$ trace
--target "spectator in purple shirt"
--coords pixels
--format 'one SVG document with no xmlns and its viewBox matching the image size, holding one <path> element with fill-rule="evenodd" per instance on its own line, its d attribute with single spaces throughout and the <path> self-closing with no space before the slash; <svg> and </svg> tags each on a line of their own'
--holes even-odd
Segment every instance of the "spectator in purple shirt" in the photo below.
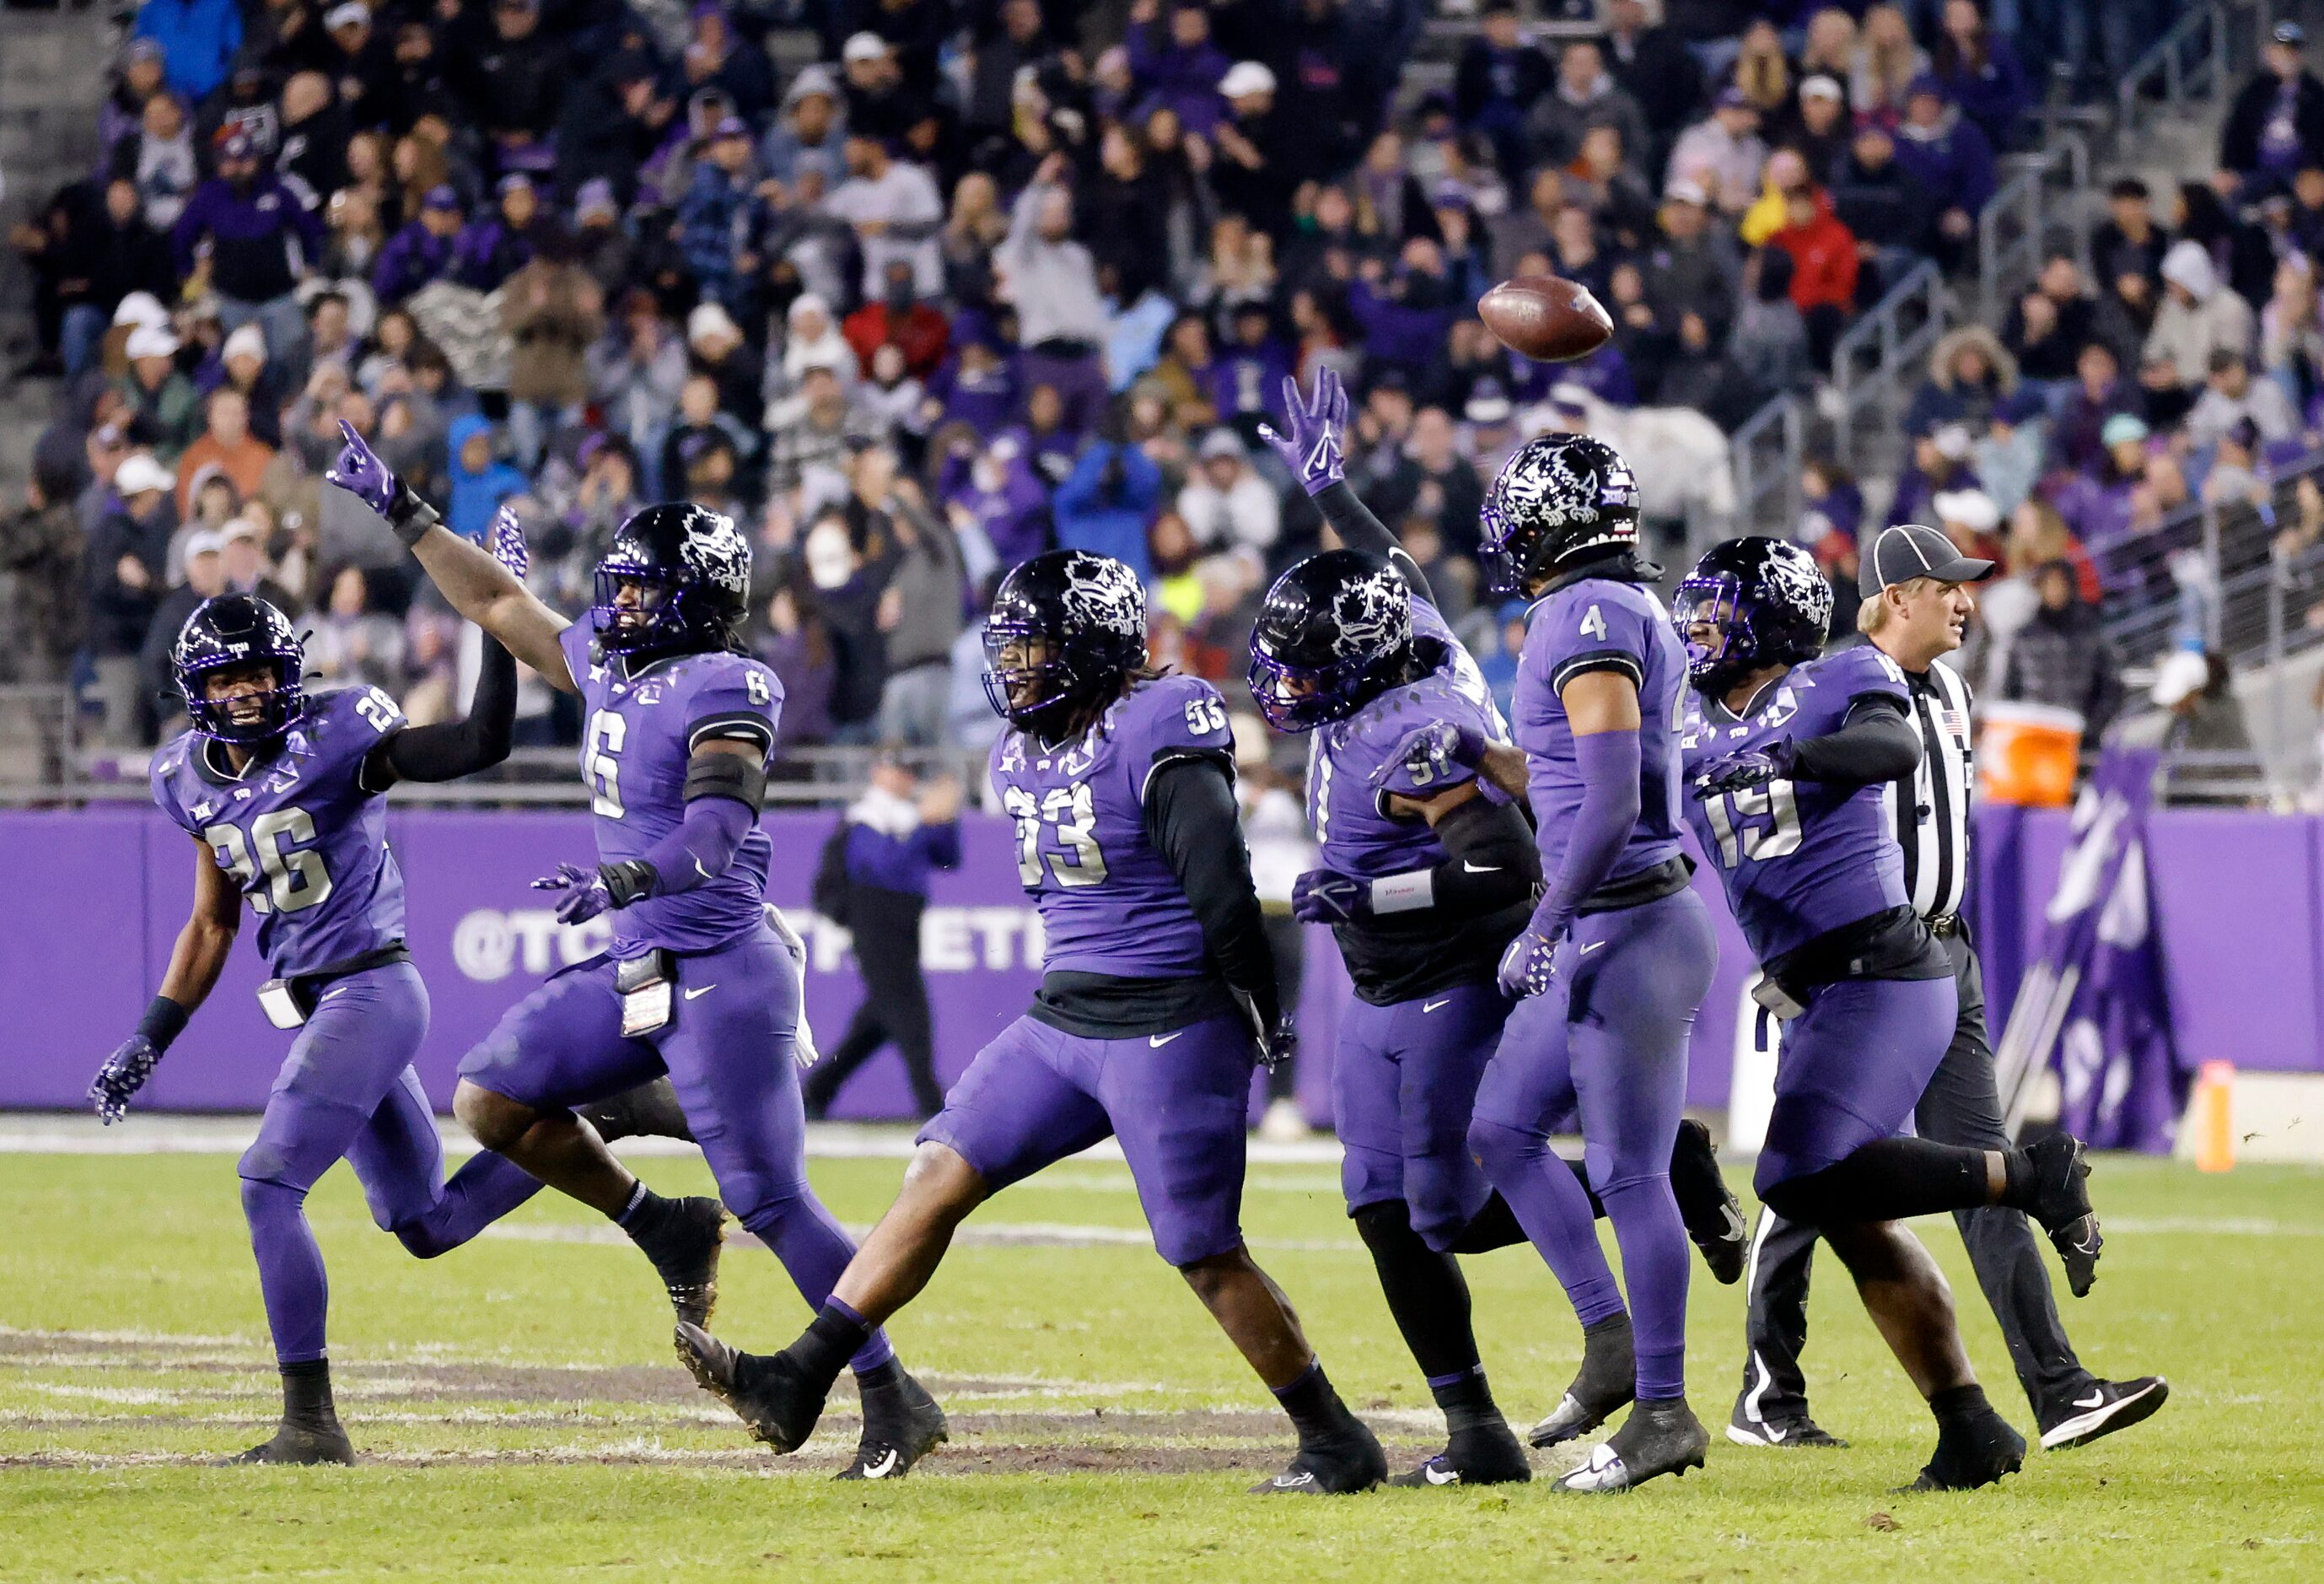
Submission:
<svg viewBox="0 0 2324 1584">
<path fill-rule="evenodd" d="M 199 258 L 208 256 L 210 286 L 219 299 L 221 324 L 227 332 L 253 320 L 263 324 L 270 348 L 294 346 L 303 330 L 302 312 L 292 292 L 324 249 L 325 234 L 321 224 L 271 171 L 264 171 L 247 136 L 235 132 L 218 144 L 217 174 L 198 187 L 172 231 L 175 263 L 180 275 L 191 275 Z"/>
<path fill-rule="evenodd" d="M 991 547 L 997 570 L 1004 572 L 1047 548 L 1049 526 L 1048 494 L 1028 467 L 1015 437 L 1000 435 L 975 454 L 945 496 L 946 514 L 955 530 L 965 534 L 972 526 L 982 533 Z"/>
<path fill-rule="evenodd" d="M 1272 318 L 1265 302 L 1245 302 L 1233 312 L 1233 338 L 1213 363 L 1209 373 L 1213 405 L 1221 420 L 1226 421 L 1259 416 L 1279 403 L 1283 380 L 1293 373 L 1290 352 L 1273 332 Z"/>
<path fill-rule="evenodd" d="M 382 305 L 395 303 L 447 273 L 453 263 L 455 242 L 462 229 L 462 207 L 457 194 L 450 185 L 439 185 L 427 191 L 418 218 L 405 224 L 383 246 L 373 273 L 373 289 Z"/>
<path fill-rule="evenodd" d="M 1974 234 L 1976 217 L 1996 190 L 1993 147 L 1982 130 L 1951 104 L 1943 86 L 1932 75 L 1923 74 L 1909 85 L 1904 118 L 1895 139 L 1895 160 L 1926 197 L 1936 219 L 1932 246 L 1940 261 L 1950 264 L 1963 255 Z"/>
<path fill-rule="evenodd" d="M 1144 97 L 1141 116 L 1157 106 L 1174 110 L 1185 133 L 1208 137 L 1223 116 L 1226 109 L 1217 86 L 1233 63 L 1211 40 L 1210 13 L 1200 4 L 1173 4 L 1166 23 L 1158 20 L 1159 0 L 1135 0 L 1126 42 L 1136 92 Z"/>
</svg>

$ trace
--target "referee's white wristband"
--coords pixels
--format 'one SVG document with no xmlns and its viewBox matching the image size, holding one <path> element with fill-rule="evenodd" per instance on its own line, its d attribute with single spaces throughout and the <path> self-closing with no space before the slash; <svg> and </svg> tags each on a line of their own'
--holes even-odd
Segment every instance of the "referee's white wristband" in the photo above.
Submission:
<svg viewBox="0 0 2324 1584">
<path fill-rule="evenodd" d="M 1433 870 L 1420 869 L 1379 878 L 1371 883 L 1371 910 L 1376 916 L 1433 907 Z"/>
</svg>

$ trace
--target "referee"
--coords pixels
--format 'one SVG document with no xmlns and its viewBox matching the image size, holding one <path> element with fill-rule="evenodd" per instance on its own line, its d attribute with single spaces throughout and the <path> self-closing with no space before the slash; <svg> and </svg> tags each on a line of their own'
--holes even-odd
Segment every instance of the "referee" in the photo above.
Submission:
<svg viewBox="0 0 2324 1584">
<path fill-rule="evenodd" d="M 1915 1109 L 1915 1131 L 1936 1142 L 1987 1149 L 2008 1148 L 1987 1029 L 1981 969 L 1960 912 L 1969 874 L 1969 804 L 1973 783 L 1969 686 L 1940 656 L 1958 649 L 1977 604 L 1969 585 L 1991 576 L 1993 562 L 1963 557 L 1944 533 L 1925 526 L 1904 525 L 1882 529 L 1860 560 L 1858 629 L 1904 672 L 1924 752 L 1912 780 L 1889 787 L 1909 899 L 1949 953 L 1959 989 L 1959 1016 L 1950 1046 Z M 2163 1404 L 2169 1388 L 2159 1376 L 2116 1383 L 2098 1379 L 2081 1366 L 2064 1333 L 2037 1241 L 2022 1212 L 1989 1206 L 1955 1214 L 1979 1284 L 1995 1313 L 2048 1450 L 2076 1446 L 2144 1420 Z M 1748 1359 L 1728 1437 L 1745 1447 L 1826 1447 L 1841 1445 L 1810 1417 L 1799 1358 L 1805 1343 L 1805 1310 L 1815 1232 L 1762 1209 L 1753 1237 L 1747 1274 Z"/>
</svg>

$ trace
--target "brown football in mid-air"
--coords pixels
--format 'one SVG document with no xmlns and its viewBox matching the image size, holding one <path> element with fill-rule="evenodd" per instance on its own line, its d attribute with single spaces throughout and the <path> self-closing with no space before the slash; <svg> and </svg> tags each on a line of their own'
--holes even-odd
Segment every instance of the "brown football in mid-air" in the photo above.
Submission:
<svg viewBox="0 0 2324 1584">
<path fill-rule="evenodd" d="M 1503 344 L 1527 357 L 1545 362 L 1563 362 L 1586 357 L 1606 343 L 1614 330 L 1610 316 L 1586 287 L 1554 275 L 1526 275 L 1513 278 L 1492 288 L 1478 301 L 1478 315 Z"/>
</svg>

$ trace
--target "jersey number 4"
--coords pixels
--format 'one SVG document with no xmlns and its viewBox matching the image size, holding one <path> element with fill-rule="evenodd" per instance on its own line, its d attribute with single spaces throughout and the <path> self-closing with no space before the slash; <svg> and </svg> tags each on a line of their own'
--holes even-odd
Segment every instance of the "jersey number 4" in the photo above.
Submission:
<svg viewBox="0 0 2324 1584">
<path fill-rule="evenodd" d="M 1757 861 L 1770 860 L 1794 853 L 1801 845 L 1802 830 L 1793 783 L 1775 779 L 1760 787 L 1714 795 L 1703 801 L 1705 814 L 1716 838 L 1720 865 L 1731 870 L 1746 858 Z"/>
<path fill-rule="evenodd" d="M 1049 790 L 1038 802 L 1030 792 L 1013 786 L 1003 790 L 1003 807 L 1015 820 L 1020 881 L 1028 890 L 1039 887 L 1044 880 L 1044 856 L 1039 849 L 1044 823 L 1054 829 L 1061 848 L 1046 855 L 1047 868 L 1062 887 L 1077 888 L 1098 885 L 1108 877 L 1106 862 L 1094 835 L 1095 814 L 1093 792 L 1087 782 Z"/>
<path fill-rule="evenodd" d="M 313 842 L 316 833 L 311 816 L 303 809 L 286 807 L 253 820 L 247 844 L 240 828 L 224 823 L 205 829 L 202 838 L 213 848 L 220 866 L 234 874 L 245 891 L 254 912 L 292 912 L 319 904 L 332 894 L 332 883 L 318 852 L 294 848 L 291 844 Z M 262 874 L 267 882 L 263 891 L 251 888 Z"/>
</svg>

